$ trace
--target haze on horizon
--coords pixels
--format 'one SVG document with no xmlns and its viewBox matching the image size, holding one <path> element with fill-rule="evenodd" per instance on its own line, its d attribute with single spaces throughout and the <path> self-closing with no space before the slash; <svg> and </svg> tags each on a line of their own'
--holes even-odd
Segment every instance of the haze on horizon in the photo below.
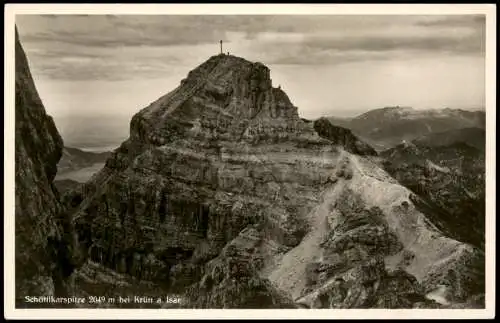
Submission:
<svg viewBox="0 0 500 323">
<path fill-rule="evenodd" d="M 410 106 L 416 109 L 439 108 L 485 108 L 485 17 L 481 15 L 424 16 L 312 15 L 291 16 L 237 15 L 220 16 L 214 15 L 16 15 L 16 24 L 40 95 L 48 112 L 57 121 L 73 118 L 73 124 L 61 125 L 67 129 L 82 122 L 80 118 L 109 117 L 124 118 L 128 121 L 133 114 L 178 86 L 187 73 L 219 51 L 219 39 L 224 40 L 224 51 L 251 61 L 260 61 L 270 68 L 274 86 L 280 85 L 297 107 L 302 118 L 315 118 L 326 115 L 335 116 L 353 116 L 369 110 L 389 106 Z"/>
</svg>

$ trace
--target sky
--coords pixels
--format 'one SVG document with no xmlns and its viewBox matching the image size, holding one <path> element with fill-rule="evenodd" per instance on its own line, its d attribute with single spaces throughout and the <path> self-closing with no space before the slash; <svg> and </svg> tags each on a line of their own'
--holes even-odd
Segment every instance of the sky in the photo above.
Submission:
<svg viewBox="0 0 500 323">
<path fill-rule="evenodd" d="M 200 15 L 196 16 L 178 15 L 16 15 L 16 24 L 40 95 L 48 112 L 57 120 L 103 116 L 129 119 L 133 114 L 175 88 L 190 71 L 219 51 L 219 40 L 224 40 L 224 50 L 252 61 L 259 61 L 270 67 L 274 87 L 280 85 L 297 107 L 302 118 L 316 118 L 324 115 L 353 116 L 372 109 L 398 105 L 417 108 L 476 108 L 485 106 L 485 17 L 480 15 L 428 15 L 424 16 L 394 15 L 294 15 L 253 15 Z"/>
</svg>

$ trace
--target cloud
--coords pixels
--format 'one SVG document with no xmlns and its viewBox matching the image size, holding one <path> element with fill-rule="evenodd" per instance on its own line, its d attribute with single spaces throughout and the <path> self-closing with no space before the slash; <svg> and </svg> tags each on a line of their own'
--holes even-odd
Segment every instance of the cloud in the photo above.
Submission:
<svg viewBox="0 0 500 323">
<path fill-rule="evenodd" d="M 436 34 L 429 37 L 388 37 L 384 35 L 372 36 L 368 37 L 362 36 L 357 36 L 345 38 L 312 37 L 303 42 L 303 45 L 317 49 L 332 49 L 346 51 L 354 51 L 359 50 L 381 52 L 396 50 L 411 50 L 434 51 L 448 51 L 458 53 L 478 53 L 484 51 L 483 40 L 473 36 L 463 35 L 456 37 L 440 34 Z"/>
<path fill-rule="evenodd" d="M 36 42 L 58 41 L 80 45 L 101 47 L 132 46 L 166 46 L 207 44 L 216 42 L 220 39 L 227 40 L 226 32 L 238 32 L 245 33 L 250 41 L 268 33 L 286 36 L 295 33 L 311 35 L 324 32 L 338 34 L 348 37 L 361 33 L 369 33 L 375 30 L 381 33 L 415 29 L 419 33 L 438 32 L 447 27 L 471 28 L 476 31 L 484 27 L 484 17 L 478 16 L 316 16 L 251 16 L 239 15 L 227 16 L 207 15 L 201 16 L 179 15 L 172 16 L 164 15 L 60 15 L 41 15 L 37 16 L 18 16 L 18 24 L 26 26 L 25 41 Z"/>
<path fill-rule="evenodd" d="M 291 16 L 206 15 L 200 16 L 178 15 L 22 15 L 16 18 L 21 40 L 36 72 L 47 77 L 59 79 L 89 79 L 96 78 L 118 80 L 134 77 L 161 77 L 173 65 L 183 65 L 192 68 L 217 51 L 220 38 L 226 42 L 228 50 L 237 55 L 271 64 L 298 64 L 302 65 L 339 64 L 347 62 L 369 60 L 383 60 L 420 55 L 465 55 L 484 56 L 484 35 L 485 21 L 483 16 L 472 15 L 464 16 L 397 16 L 389 15 L 357 16 L 341 15 L 307 16 L 303 15 Z"/>
<path fill-rule="evenodd" d="M 178 52 L 168 52 L 166 48 L 161 48 L 155 47 L 151 48 L 147 47 L 137 48 L 132 47 L 125 51 L 121 51 L 110 48 L 105 48 L 94 51 L 88 49 L 80 51 L 75 50 L 74 47 L 60 47 L 50 50 L 43 50 L 37 49 L 28 51 L 30 66 L 35 74 L 41 77 L 59 80 L 104 80 L 115 81 L 131 79 L 139 77 L 146 77 L 153 80 L 160 78 L 169 72 L 178 65 L 182 65 L 186 62 Z"/>
<path fill-rule="evenodd" d="M 274 25 L 275 18 L 271 16 L 227 16 L 207 15 L 203 16 L 181 15 L 91 15 L 50 15 L 26 16 L 18 15 L 17 24 L 25 28 L 24 38 L 26 42 L 40 43 L 55 41 L 90 47 L 105 47 L 162 46 L 195 45 L 215 43 L 221 39 L 229 42 L 226 32 L 241 32 L 250 35 L 267 30 L 274 30 L 282 32 L 288 31 L 292 26 L 278 19 L 281 23 Z"/>
<path fill-rule="evenodd" d="M 26 42 L 40 43 L 56 41 L 68 44 L 102 48 L 109 47 L 161 46 L 194 45 L 212 42 L 224 36 L 220 31 L 208 28 L 200 28 L 200 26 L 176 23 L 169 23 L 169 16 L 163 17 L 154 16 L 147 20 L 143 17 L 127 17 L 97 16 L 93 17 L 79 16 L 75 17 L 61 16 L 50 22 L 43 21 L 41 25 L 47 28 L 37 31 L 26 33 L 24 38 Z M 33 21 L 34 25 L 39 21 Z"/>
<path fill-rule="evenodd" d="M 334 29 L 328 32 L 298 33 L 284 33 L 284 37 L 280 37 L 280 33 L 265 33 L 254 39 L 263 43 L 257 45 L 259 51 L 267 51 L 269 63 L 282 64 L 316 65 L 321 64 L 341 64 L 347 62 L 369 60 L 369 61 L 408 58 L 416 56 L 433 56 L 437 59 L 445 59 L 449 56 L 467 56 L 484 57 L 485 49 L 484 25 L 479 18 L 465 17 L 436 17 L 422 16 L 412 17 L 404 23 L 400 21 L 400 16 L 395 17 L 387 16 L 384 24 L 380 24 L 380 20 L 372 20 L 369 28 L 358 27 L 350 30 Z"/>
<path fill-rule="evenodd" d="M 469 26 L 480 29 L 485 27 L 486 17 L 485 15 L 450 15 L 446 16 L 425 16 L 420 19 L 417 23 L 418 25 L 430 27 L 438 26 L 457 27 L 465 26 Z"/>
</svg>

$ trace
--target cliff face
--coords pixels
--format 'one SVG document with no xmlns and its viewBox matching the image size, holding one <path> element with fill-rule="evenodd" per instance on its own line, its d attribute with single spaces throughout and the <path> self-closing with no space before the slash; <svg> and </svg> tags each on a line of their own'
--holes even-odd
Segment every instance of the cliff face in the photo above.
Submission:
<svg viewBox="0 0 500 323">
<path fill-rule="evenodd" d="M 32 78 L 26 56 L 22 47 L 16 29 L 15 66 L 15 220 L 16 297 L 21 303 L 24 296 L 61 295 L 67 292 L 67 279 L 73 268 L 68 256 L 71 252 L 71 238 L 69 224 L 61 213 L 62 209 L 58 199 L 58 194 L 53 185 L 53 181 L 57 170 L 57 165 L 62 153 L 63 142 L 51 117 L 46 114 L 45 109 L 39 97 Z"/>
<path fill-rule="evenodd" d="M 269 69 L 262 64 L 227 55 L 218 55 L 211 58 L 192 71 L 179 87 L 149 105 L 134 116 L 130 125 L 130 138 L 121 145 L 106 162 L 106 166 L 66 201 L 73 213 L 80 243 L 86 249 L 92 263 L 96 262 L 120 273 L 157 283 L 165 291 L 182 294 L 188 300 L 183 307 L 343 307 L 398 307 L 433 306 L 424 296 L 448 278 L 448 267 L 442 270 L 441 262 L 453 266 L 475 251 L 467 245 L 443 236 L 414 206 L 409 192 L 369 159 L 375 152 L 350 134 L 329 124 L 308 122 L 299 118 L 297 110 L 282 90 L 272 87 Z M 467 298 L 457 292 L 468 287 L 460 273 L 447 288 L 458 303 Z M 432 284 L 426 284 L 431 273 L 433 278 Z"/>
</svg>

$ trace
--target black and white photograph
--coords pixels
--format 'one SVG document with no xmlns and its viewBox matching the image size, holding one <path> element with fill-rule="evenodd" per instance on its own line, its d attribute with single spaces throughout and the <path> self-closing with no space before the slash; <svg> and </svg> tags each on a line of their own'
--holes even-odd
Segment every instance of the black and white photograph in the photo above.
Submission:
<svg viewBox="0 0 500 323">
<path fill-rule="evenodd" d="M 172 318 L 175 312 L 210 317 L 204 310 L 237 309 L 231 317 L 314 317 L 317 309 L 326 318 L 392 317 L 409 318 L 432 317 L 493 317 L 495 312 L 495 146 L 496 8 L 492 5 L 402 5 L 242 5 L 31 5 L 6 5 L 6 56 L 4 122 L 5 271 L 5 303 L 12 317 L 24 317 L 36 310 L 49 319 L 65 312 L 68 318 L 111 310 L 125 318 L 136 315 Z M 268 310 L 265 315 L 252 310 Z"/>
</svg>

